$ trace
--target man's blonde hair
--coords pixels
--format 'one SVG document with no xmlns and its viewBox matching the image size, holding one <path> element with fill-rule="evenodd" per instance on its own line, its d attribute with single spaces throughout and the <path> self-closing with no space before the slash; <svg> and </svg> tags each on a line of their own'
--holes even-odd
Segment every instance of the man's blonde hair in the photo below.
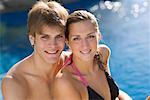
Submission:
<svg viewBox="0 0 150 100">
<path fill-rule="evenodd" d="M 28 30 L 28 34 L 34 36 L 35 36 L 36 33 L 40 34 L 41 29 L 43 25 L 53 26 L 57 26 L 61 28 L 63 30 L 65 29 L 65 25 L 68 15 L 68 13 L 66 9 L 58 3 L 54 1 L 45 2 L 43 1 L 38 1 L 37 3 L 33 5 L 32 9 L 29 11 L 28 16 L 28 24 L 27 22 Z"/>
</svg>

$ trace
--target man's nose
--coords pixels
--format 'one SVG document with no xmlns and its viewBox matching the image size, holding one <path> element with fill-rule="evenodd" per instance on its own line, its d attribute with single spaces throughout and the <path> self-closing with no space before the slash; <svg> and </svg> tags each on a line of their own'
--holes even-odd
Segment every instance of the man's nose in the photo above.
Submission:
<svg viewBox="0 0 150 100">
<path fill-rule="evenodd" d="M 56 47 L 57 45 L 57 43 L 55 39 L 52 39 L 48 41 L 48 46 L 52 48 Z"/>
</svg>

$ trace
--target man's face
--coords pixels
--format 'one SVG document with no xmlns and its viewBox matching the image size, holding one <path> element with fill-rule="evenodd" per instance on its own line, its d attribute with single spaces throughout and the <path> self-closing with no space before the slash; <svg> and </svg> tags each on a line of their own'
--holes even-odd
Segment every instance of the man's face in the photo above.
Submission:
<svg viewBox="0 0 150 100">
<path fill-rule="evenodd" d="M 49 64 L 53 64 L 57 62 L 60 57 L 60 55 L 63 49 L 64 49 L 65 41 L 64 31 L 60 28 L 56 26 L 43 26 L 40 34 L 36 34 L 34 38 L 33 36 L 34 46 L 34 54 L 39 56 L 36 57 L 40 57 L 38 58 Z"/>
</svg>

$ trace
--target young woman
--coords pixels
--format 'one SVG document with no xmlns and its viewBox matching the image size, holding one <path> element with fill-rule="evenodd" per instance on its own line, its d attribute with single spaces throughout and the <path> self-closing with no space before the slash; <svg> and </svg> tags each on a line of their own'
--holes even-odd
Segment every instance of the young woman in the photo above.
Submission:
<svg viewBox="0 0 150 100">
<path fill-rule="evenodd" d="M 121 92 L 122 96 L 122 97 L 117 96 L 119 95 L 119 90 L 116 84 L 110 75 L 108 64 L 108 62 L 110 54 L 110 49 L 105 45 L 99 45 L 99 42 L 101 38 L 101 34 L 100 33 L 98 24 L 96 20 L 95 16 L 88 12 L 86 11 L 80 10 L 72 13 L 69 17 L 66 24 L 66 30 L 65 34 L 67 41 L 67 43 L 72 52 L 70 56 L 65 62 L 62 68 L 62 72 L 61 74 L 59 73 L 55 81 L 53 88 L 53 98 L 56 100 L 114 100 L 119 97 L 120 100 L 121 98 L 126 98 L 126 100 L 130 100 L 131 98 L 123 92 Z"/>
</svg>

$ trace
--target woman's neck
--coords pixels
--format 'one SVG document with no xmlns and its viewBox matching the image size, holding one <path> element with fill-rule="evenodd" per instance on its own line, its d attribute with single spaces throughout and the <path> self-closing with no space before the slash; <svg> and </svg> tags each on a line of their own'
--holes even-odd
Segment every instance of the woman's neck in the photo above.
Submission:
<svg viewBox="0 0 150 100">
<path fill-rule="evenodd" d="M 73 56 L 72 60 L 73 58 L 73 62 L 77 68 L 80 72 L 81 74 L 86 75 L 87 75 L 94 72 L 94 67 L 95 63 L 94 65 L 94 60 L 92 60 L 92 59 L 88 61 L 84 61 L 74 56 Z"/>
</svg>

